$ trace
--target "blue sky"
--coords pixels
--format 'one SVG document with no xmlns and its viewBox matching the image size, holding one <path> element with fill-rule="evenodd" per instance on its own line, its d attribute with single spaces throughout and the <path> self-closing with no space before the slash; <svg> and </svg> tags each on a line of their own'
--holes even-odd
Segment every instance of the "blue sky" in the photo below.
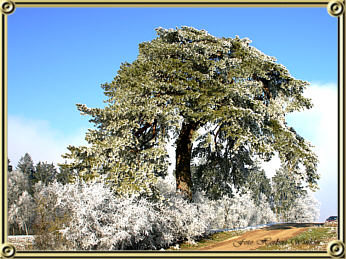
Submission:
<svg viewBox="0 0 346 259">
<path fill-rule="evenodd" d="M 189 26 L 206 30 L 212 35 L 222 37 L 249 37 L 252 41 L 252 45 L 269 55 L 277 58 L 278 62 L 286 66 L 294 77 L 311 82 L 312 87 L 306 93 L 317 102 L 313 110 L 289 116 L 288 121 L 303 136 L 313 143 L 323 159 L 319 169 L 322 176 L 320 183 L 321 189 L 315 196 L 322 202 L 321 218 L 337 213 L 336 206 L 336 117 L 329 114 L 336 114 L 337 82 L 337 19 L 328 15 L 326 8 L 18 8 L 8 18 L 8 93 L 9 139 L 8 143 L 9 157 L 15 166 L 20 156 L 27 152 L 31 154 L 35 162 L 42 161 L 54 162 L 61 161 L 60 154 L 64 152 L 67 145 L 83 143 L 84 133 L 91 125 L 86 117 L 81 116 L 77 110 L 75 104 L 82 103 L 90 107 L 102 107 L 104 98 L 100 85 L 113 79 L 122 62 L 130 62 L 137 58 L 138 43 L 156 38 L 155 27 L 171 28 Z"/>
</svg>

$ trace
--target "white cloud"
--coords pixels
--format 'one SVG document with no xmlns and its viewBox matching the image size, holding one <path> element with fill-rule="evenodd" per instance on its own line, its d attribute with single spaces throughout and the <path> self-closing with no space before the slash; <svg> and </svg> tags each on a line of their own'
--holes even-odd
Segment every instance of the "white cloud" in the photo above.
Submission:
<svg viewBox="0 0 346 259">
<path fill-rule="evenodd" d="M 315 146 L 314 150 L 319 157 L 318 173 L 322 176 L 318 183 L 320 188 L 320 190 L 316 192 L 316 196 L 321 203 L 321 211 L 320 220 L 323 221 L 328 216 L 336 214 L 337 210 L 337 147 L 338 143 L 337 130 L 338 125 L 337 110 L 337 103 L 338 97 L 336 84 L 313 84 L 305 91 L 305 96 L 311 98 L 314 105 L 312 109 L 293 114 L 288 117 L 289 125 L 292 125 L 303 137 L 307 139 Z"/>
<path fill-rule="evenodd" d="M 336 85 L 318 85 L 307 90 L 307 95 L 310 96 L 315 104 L 315 107 L 313 107 L 308 115 L 309 115 L 316 119 L 316 128 L 314 129 L 316 133 L 316 149 L 320 156 L 321 163 L 323 163 L 334 160 L 337 154 L 337 123 L 338 119 L 337 106 L 337 89 Z"/>
<path fill-rule="evenodd" d="M 319 160 L 318 171 L 321 177 L 318 183 L 320 189 L 315 194 L 316 198 L 321 202 L 321 206 L 320 221 L 324 221 L 327 216 L 336 215 L 337 211 L 337 149 L 338 141 L 337 134 L 338 120 L 337 105 L 338 96 L 336 84 L 322 84 L 314 83 L 305 90 L 304 96 L 311 98 L 314 105 L 311 109 L 293 113 L 287 116 L 288 125 L 294 127 L 298 133 L 311 143 L 314 147 L 314 151 L 317 155 Z M 280 166 L 280 159 L 276 156 L 269 162 L 261 164 L 268 177 L 272 177 Z"/>
<path fill-rule="evenodd" d="M 297 132 L 299 132 L 315 146 L 315 150 L 319 157 L 321 169 L 324 167 L 329 168 L 333 165 L 335 165 L 337 154 L 337 126 L 338 128 L 337 119 L 337 86 L 333 84 L 320 85 L 314 84 L 306 90 L 305 96 L 311 98 L 314 105 L 312 109 L 293 114 L 289 116 L 288 120 L 293 127 L 297 128 Z"/>
<path fill-rule="evenodd" d="M 319 169 L 324 168 L 335 168 L 336 164 L 337 150 L 337 88 L 335 84 L 327 84 L 323 85 L 313 84 L 307 88 L 304 94 L 306 97 L 311 98 L 314 105 L 311 109 L 293 113 L 287 116 L 288 124 L 296 129 L 297 133 L 301 135 L 314 146 L 314 150 L 317 154 L 320 160 Z M 280 165 L 279 159 L 276 155 L 273 160 L 263 164 L 264 168 L 268 171 L 268 176 L 272 176 L 275 171 Z M 331 171 L 323 173 L 331 173 Z"/>
<path fill-rule="evenodd" d="M 333 177 L 336 176 L 336 172 L 329 169 L 336 169 L 337 143 L 337 88 L 335 84 L 313 84 L 304 91 L 304 97 L 311 98 L 314 105 L 311 109 L 293 113 L 287 116 L 288 124 L 296 129 L 298 134 L 302 135 L 307 140 L 314 146 L 314 152 L 316 152 L 320 161 L 319 166 L 319 171 L 322 175 L 323 179 L 328 175 Z M 276 154 L 271 161 L 262 163 L 263 168 L 266 172 L 268 177 L 272 177 L 280 166 L 280 160 Z"/>
<path fill-rule="evenodd" d="M 29 153 L 34 161 L 34 163 L 41 161 L 46 161 L 49 163 L 53 162 L 55 164 L 59 162 L 63 162 L 61 155 L 67 152 L 67 145 L 85 145 L 86 141 L 84 140 L 86 129 L 81 129 L 72 133 L 67 136 L 57 130 L 52 128 L 47 121 L 34 119 L 31 119 L 8 115 L 8 156 L 13 166 L 16 166 L 18 161 L 25 153 Z"/>
</svg>

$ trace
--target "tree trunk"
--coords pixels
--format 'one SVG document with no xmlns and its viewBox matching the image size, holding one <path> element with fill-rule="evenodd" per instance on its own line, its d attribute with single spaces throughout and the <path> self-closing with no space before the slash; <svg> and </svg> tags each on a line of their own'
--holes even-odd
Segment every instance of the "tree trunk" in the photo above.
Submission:
<svg viewBox="0 0 346 259">
<path fill-rule="evenodd" d="M 182 128 L 176 143 L 177 144 L 176 151 L 176 188 L 182 192 L 184 196 L 190 200 L 192 199 L 192 189 L 191 191 L 192 186 L 191 173 L 190 167 L 192 146 L 192 140 L 191 142 L 193 132 L 195 131 L 198 125 L 197 123 L 187 122 L 183 122 Z"/>
<path fill-rule="evenodd" d="M 25 227 L 26 235 L 28 235 L 28 232 L 26 223 L 24 222 Z"/>
</svg>

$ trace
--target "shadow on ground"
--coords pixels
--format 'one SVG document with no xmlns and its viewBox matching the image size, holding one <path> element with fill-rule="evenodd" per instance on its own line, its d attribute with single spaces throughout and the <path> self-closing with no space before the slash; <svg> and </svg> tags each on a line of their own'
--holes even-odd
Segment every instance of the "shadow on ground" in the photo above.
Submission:
<svg viewBox="0 0 346 259">
<path fill-rule="evenodd" d="M 325 224 L 323 223 L 281 223 L 283 224 L 278 224 L 263 228 L 266 230 L 286 229 L 297 228 L 311 227 L 316 226 L 321 226 Z"/>
</svg>

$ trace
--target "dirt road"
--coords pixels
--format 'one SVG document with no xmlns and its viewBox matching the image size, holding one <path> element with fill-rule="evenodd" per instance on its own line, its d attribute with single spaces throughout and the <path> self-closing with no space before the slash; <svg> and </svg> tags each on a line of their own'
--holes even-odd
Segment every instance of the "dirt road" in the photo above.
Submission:
<svg viewBox="0 0 346 259">
<path fill-rule="evenodd" d="M 213 245 L 201 249 L 199 250 L 218 251 L 232 251 L 253 250 L 261 246 L 268 244 L 272 244 L 277 242 L 284 241 L 301 233 L 307 230 L 315 224 L 286 223 L 271 226 L 260 229 L 249 231 L 240 236 L 237 236 Z"/>
</svg>

